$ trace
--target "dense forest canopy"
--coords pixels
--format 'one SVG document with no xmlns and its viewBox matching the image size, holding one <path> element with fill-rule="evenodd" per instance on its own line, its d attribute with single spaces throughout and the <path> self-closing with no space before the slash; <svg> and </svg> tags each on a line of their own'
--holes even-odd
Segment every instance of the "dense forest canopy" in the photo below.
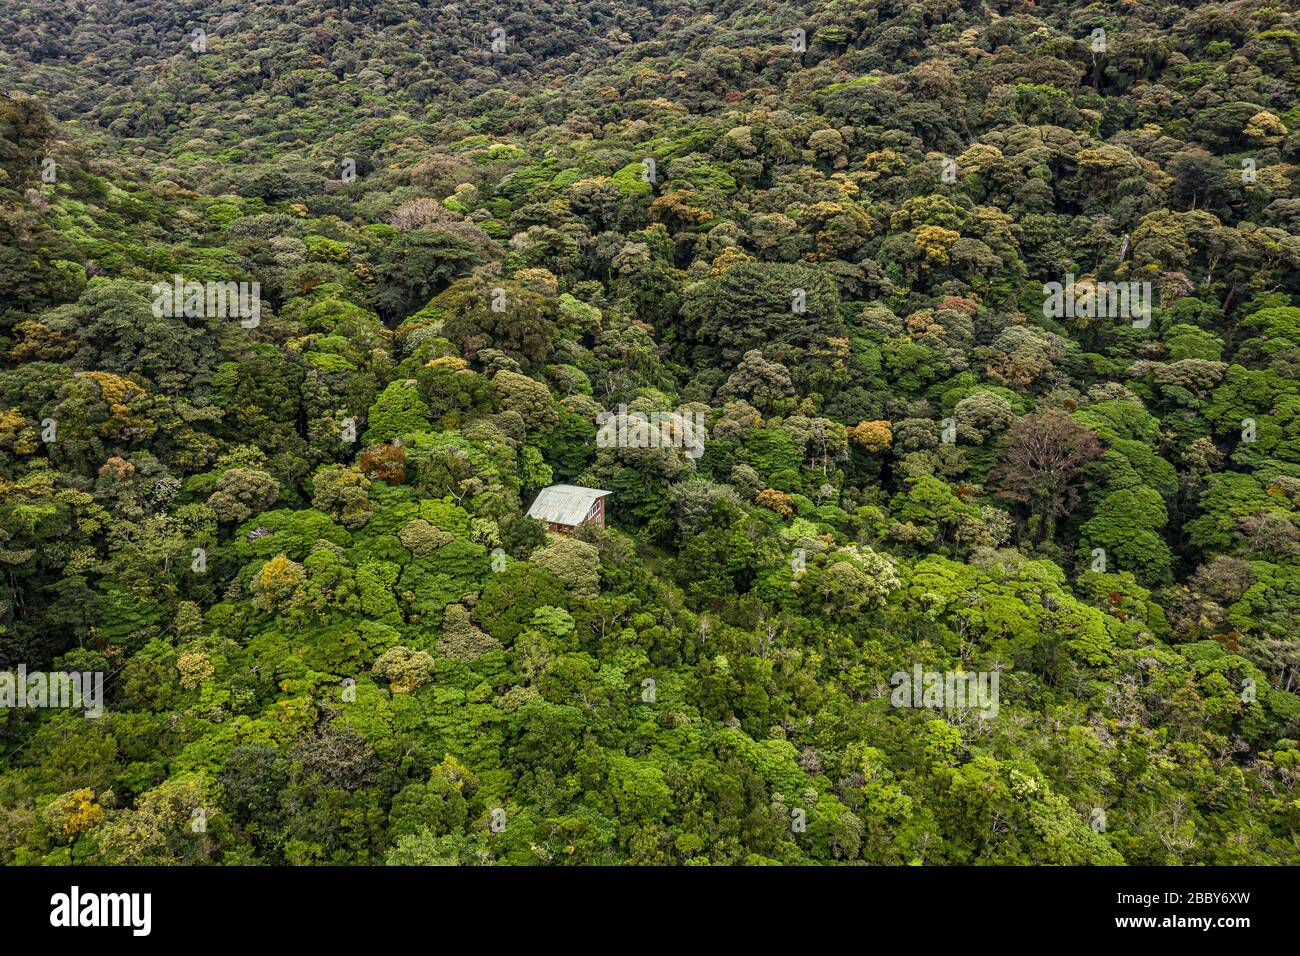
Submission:
<svg viewBox="0 0 1300 956">
<path fill-rule="evenodd" d="M 0 861 L 17 864 L 1209 864 L 1300 863 L 1300 14 L 1291 0 L 1221 2 L 486 0 L 28 1 L 6 5 L 0 64 L 0 670 L 103 675 L 102 714 L 75 707 L 0 706 Z M 539 490 L 558 483 L 607 490 L 608 521 L 556 535 L 527 513 Z"/>
</svg>

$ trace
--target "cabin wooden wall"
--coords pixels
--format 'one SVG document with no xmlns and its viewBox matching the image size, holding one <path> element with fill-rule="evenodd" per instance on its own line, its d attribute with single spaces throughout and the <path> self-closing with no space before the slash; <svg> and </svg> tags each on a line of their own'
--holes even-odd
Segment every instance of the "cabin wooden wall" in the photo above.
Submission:
<svg viewBox="0 0 1300 956">
<path fill-rule="evenodd" d="M 584 519 L 583 524 L 589 523 L 604 528 L 606 523 L 605 504 L 605 497 L 600 497 L 595 503 L 597 510 L 596 515 L 589 520 Z M 572 534 L 575 526 L 552 522 L 547 522 L 547 527 L 549 531 L 568 536 Z"/>
</svg>

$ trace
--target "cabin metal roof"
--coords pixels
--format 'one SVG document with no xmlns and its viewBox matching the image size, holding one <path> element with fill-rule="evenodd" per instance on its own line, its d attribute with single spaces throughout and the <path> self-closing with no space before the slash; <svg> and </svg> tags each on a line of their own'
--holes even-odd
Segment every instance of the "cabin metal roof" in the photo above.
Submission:
<svg viewBox="0 0 1300 956">
<path fill-rule="evenodd" d="M 551 523 L 576 526 L 582 523 L 594 502 L 603 497 L 609 495 L 611 491 L 561 484 L 542 489 L 528 511 L 530 517 Z"/>
</svg>

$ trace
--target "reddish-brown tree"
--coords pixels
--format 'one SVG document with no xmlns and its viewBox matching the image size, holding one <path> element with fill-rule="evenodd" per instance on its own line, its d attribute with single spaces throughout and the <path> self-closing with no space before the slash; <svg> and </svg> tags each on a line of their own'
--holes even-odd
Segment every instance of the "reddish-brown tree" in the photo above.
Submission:
<svg viewBox="0 0 1300 956">
<path fill-rule="evenodd" d="M 990 485 L 1000 496 L 1026 505 L 1032 514 L 1042 517 L 1042 535 L 1050 536 L 1055 520 L 1075 505 L 1079 499 L 1079 488 L 1076 480 L 1084 466 L 1103 455 L 1104 448 L 1094 433 L 1062 411 L 1051 410 L 1028 415 L 1009 428 L 1000 446 L 998 462 L 990 474 Z"/>
</svg>

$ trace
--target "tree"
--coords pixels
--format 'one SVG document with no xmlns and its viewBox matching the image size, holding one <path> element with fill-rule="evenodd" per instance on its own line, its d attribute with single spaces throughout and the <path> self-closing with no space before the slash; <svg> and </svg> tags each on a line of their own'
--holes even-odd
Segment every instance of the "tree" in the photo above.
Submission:
<svg viewBox="0 0 1300 956">
<path fill-rule="evenodd" d="M 282 487 L 272 476 L 263 471 L 249 468 L 233 468 L 223 473 L 217 481 L 214 491 L 208 498 L 208 505 L 222 522 L 242 523 L 252 516 L 267 509 L 279 499 Z"/>
<path fill-rule="evenodd" d="M 1080 498 L 1080 489 L 1076 482 L 1084 467 L 1101 456 L 1103 447 L 1094 434 L 1063 412 L 1049 410 L 1028 415 L 1008 429 L 999 447 L 998 461 L 990 475 L 990 483 L 1001 497 L 1027 505 L 1031 513 L 1042 518 L 1041 538 L 1052 539 L 1056 519 L 1074 508 Z"/>
<path fill-rule="evenodd" d="M 331 514 L 348 529 L 355 529 L 364 526 L 376 507 L 367 493 L 372 483 L 358 469 L 337 465 L 331 465 L 318 470 L 311 483 L 313 489 L 312 506 Z"/>
<path fill-rule="evenodd" d="M 389 686 L 393 693 L 410 693 L 430 681 L 435 667 L 434 659 L 426 652 L 414 650 L 408 647 L 398 645 L 387 650 L 376 659 L 372 667 L 375 674 L 389 681 Z"/>
<path fill-rule="evenodd" d="M 759 409 L 769 409 L 779 400 L 795 395 L 788 369 L 783 364 L 765 361 L 761 350 L 753 349 L 746 353 L 722 388 L 722 395 L 747 398 Z"/>
<path fill-rule="evenodd" d="M 1168 577 L 1172 557 L 1168 546 L 1158 534 L 1169 518 L 1159 492 L 1143 487 L 1112 492 L 1102 500 L 1093 516 L 1081 528 L 1081 551 L 1101 546 L 1111 557 L 1110 564 L 1131 572 L 1144 581 L 1164 582 Z"/>
<path fill-rule="evenodd" d="M 824 272 L 804 266 L 775 263 L 741 262 L 721 273 L 687 287 L 681 309 L 694 340 L 720 348 L 725 361 L 738 361 L 746 352 L 779 344 L 803 350 L 824 343 L 826 339 L 844 333 L 838 311 L 839 293 Z"/>
<path fill-rule="evenodd" d="M 598 550 L 591 544 L 571 538 L 557 536 L 529 557 L 530 563 L 553 575 L 564 584 L 575 598 L 592 598 L 598 594 L 600 582 Z"/>
<path fill-rule="evenodd" d="M 861 421 L 847 432 L 850 441 L 871 453 L 879 453 L 889 450 L 893 439 L 890 422 L 881 420 L 876 421 Z"/>
<path fill-rule="evenodd" d="M 386 246 L 376 262 L 376 276 L 378 280 L 371 298 L 374 308 L 388 320 L 400 318 L 422 305 L 476 265 L 486 261 L 491 244 L 485 235 L 457 233 L 445 228 L 433 229 L 418 229 L 401 233 L 398 239 Z"/>
<path fill-rule="evenodd" d="M 501 351 L 526 369 L 541 368 L 549 356 L 556 333 L 557 301 L 554 297 L 539 293 L 514 281 L 502 281 L 499 285 L 489 286 L 481 283 L 463 282 L 457 284 L 435 300 L 435 306 L 446 315 L 444 332 L 467 359 L 474 360 L 482 349 L 490 348 Z"/>
<path fill-rule="evenodd" d="M 549 390 L 545 384 L 511 371 L 503 370 L 496 373 L 491 382 L 501 407 L 507 410 L 518 412 L 530 429 L 541 431 L 548 430 L 556 425 L 559 417 Z"/>
</svg>

